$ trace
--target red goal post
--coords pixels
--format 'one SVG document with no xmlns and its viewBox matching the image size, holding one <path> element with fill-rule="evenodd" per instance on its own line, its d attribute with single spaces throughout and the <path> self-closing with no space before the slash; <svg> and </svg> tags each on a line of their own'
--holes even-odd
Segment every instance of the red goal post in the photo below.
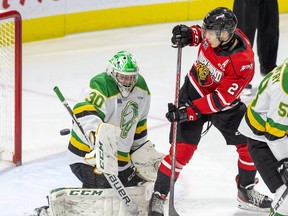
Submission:
<svg viewBox="0 0 288 216">
<path fill-rule="evenodd" d="M 21 165 L 22 161 L 22 19 L 20 13 L 14 10 L 12 11 L 0 11 L 0 160 L 12 162 L 17 165 Z"/>
</svg>

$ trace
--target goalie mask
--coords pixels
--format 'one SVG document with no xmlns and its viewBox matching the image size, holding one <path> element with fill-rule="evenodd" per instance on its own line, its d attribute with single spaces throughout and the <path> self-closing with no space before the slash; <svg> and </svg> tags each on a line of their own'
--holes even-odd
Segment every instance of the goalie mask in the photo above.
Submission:
<svg viewBox="0 0 288 216">
<path fill-rule="evenodd" d="M 126 98 L 132 90 L 136 83 L 138 78 L 139 70 L 136 61 L 131 53 L 126 51 L 121 51 L 117 53 L 109 60 L 109 64 L 107 68 L 107 74 L 113 77 L 117 85 L 122 96 L 122 97 Z"/>
</svg>

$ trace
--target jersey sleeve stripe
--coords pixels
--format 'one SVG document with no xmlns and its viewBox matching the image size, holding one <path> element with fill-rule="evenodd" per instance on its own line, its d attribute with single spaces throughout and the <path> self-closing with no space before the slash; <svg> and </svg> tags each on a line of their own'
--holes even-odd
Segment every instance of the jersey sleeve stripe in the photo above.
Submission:
<svg viewBox="0 0 288 216">
<path fill-rule="evenodd" d="M 220 102 L 223 100 L 220 101 L 219 99 L 221 99 L 219 96 L 220 95 L 215 93 L 217 92 L 213 92 L 212 94 L 212 98 L 216 107 L 218 110 L 222 110 L 224 108 L 228 106 L 222 105 L 224 104 Z"/>
<path fill-rule="evenodd" d="M 75 146 L 76 148 L 82 151 L 89 152 L 91 151 L 90 147 L 87 145 L 81 142 L 76 139 L 74 138 L 76 137 L 71 137 L 70 141 L 71 145 Z"/>
<path fill-rule="evenodd" d="M 143 138 L 147 136 L 147 130 L 145 130 L 140 133 L 141 134 L 135 133 L 134 138 L 134 140 L 138 140 Z"/>
<path fill-rule="evenodd" d="M 251 103 L 254 101 L 252 101 L 249 105 L 247 109 L 247 117 L 249 121 L 249 122 L 253 128 L 254 128 L 258 131 L 263 132 L 261 133 L 265 132 L 265 122 L 260 116 L 260 115 L 253 111 L 251 107 Z"/>
<path fill-rule="evenodd" d="M 95 110 L 94 112 L 88 111 L 84 111 L 80 113 L 77 113 L 75 116 L 78 118 L 85 117 L 91 115 L 95 115 L 99 116 L 97 112 Z"/>
<path fill-rule="evenodd" d="M 82 105 L 76 108 L 75 107 L 73 111 L 74 113 L 75 114 L 82 113 L 84 111 L 96 111 L 95 107 L 93 105 L 87 104 L 89 105 Z"/>
<path fill-rule="evenodd" d="M 217 112 L 219 111 L 215 109 L 212 102 L 211 98 L 211 94 L 210 94 L 206 96 L 209 107 L 213 112 Z"/>
<path fill-rule="evenodd" d="M 269 140 L 273 140 L 273 137 L 276 137 L 281 138 L 287 134 L 287 127 L 284 126 L 280 124 L 274 122 L 272 119 L 268 118 L 267 117 L 266 128 L 266 132 L 270 134 L 271 135 L 272 135 L 270 139 L 269 137 Z"/>
<path fill-rule="evenodd" d="M 218 97 L 221 101 L 223 105 L 227 106 L 231 104 L 232 103 L 227 102 L 221 93 L 217 90 L 216 90 Z"/>
<path fill-rule="evenodd" d="M 255 135 L 261 136 L 262 134 L 262 136 L 266 133 L 264 132 L 258 131 L 257 129 L 252 126 L 248 117 L 247 112 L 245 115 L 245 120 L 247 124 L 251 130 Z"/>
<path fill-rule="evenodd" d="M 130 155 L 125 156 L 118 154 L 118 160 L 123 162 L 127 162 L 126 163 L 130 161 Z"/>
<path fill-rule="evenodd" d="M 141 125 L 139 123 L 136 129 L 136 134 L 139 134 L 146 130 L 147 130 L 147 121 L 146 119 L 143 123 L 145 124 Z"/>
</svg>

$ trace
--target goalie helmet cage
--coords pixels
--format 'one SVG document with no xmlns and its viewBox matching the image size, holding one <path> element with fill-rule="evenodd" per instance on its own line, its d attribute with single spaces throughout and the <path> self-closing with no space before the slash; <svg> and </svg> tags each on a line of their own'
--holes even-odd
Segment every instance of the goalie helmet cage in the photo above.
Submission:
<svg viewBox="0 0 288 216">
<path fill-rule="evenodd" d="M 16 165 L 21 165 L 22 161 L 22 87 L 22 19 L 20 13 L 14 10 L 9 11 L 0 11 L 0 160 L 12 162 Z"/>
</svg>

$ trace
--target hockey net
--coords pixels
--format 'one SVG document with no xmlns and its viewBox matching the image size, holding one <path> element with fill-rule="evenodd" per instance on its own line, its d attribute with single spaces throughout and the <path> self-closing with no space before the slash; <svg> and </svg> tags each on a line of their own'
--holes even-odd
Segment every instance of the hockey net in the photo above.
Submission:
<svg viewBox="0 0 288 216">
<path fill-rule="evenodd" d="M 21 15 L 16 11 L 0 11 L 0 160 L 12 162 L 19 166 L 21 163 L 21 103 L 22 57 L 22 22 Z"/>
</svg>

